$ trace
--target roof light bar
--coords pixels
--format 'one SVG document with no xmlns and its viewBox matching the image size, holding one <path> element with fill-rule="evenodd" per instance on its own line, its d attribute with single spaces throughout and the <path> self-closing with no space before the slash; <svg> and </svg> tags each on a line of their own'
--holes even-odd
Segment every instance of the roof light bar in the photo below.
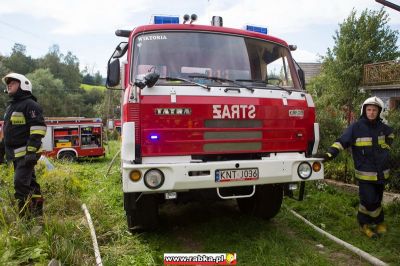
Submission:
<svg viewBox="0 0 400 266">
<path fill-rule="evenodd" d="M 260 33 L 264 34 L 268 34 L 268 31 L 266 27 L 255 26 L 251 25 L 246 25 L 246 30 Z"/>
<path fill-rule="evenodd" d="M 157 16 L 153 16 L 153 23 L 156 24 L 179 24 L 179 17 L 177 16 L 163 16 L 155 15 Z"/>
</svg>

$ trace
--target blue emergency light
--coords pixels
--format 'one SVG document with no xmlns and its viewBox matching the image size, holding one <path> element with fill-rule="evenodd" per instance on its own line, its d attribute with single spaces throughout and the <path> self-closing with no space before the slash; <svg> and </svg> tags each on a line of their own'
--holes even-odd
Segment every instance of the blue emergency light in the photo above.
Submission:
<svg viewBox="0 0 400 266">
<path fill-rule="evenodd" d="M 156 141 L 159 140 L 159 135 L 155 134 L 151 134 L 150 137 L 150 138 L 152 141 Z"/>
<path fill-rule="evenodd" d="M 179 17 L 175 16 L 154 16 L 154 24 L 179 24 Z"/>
<path fill-rule="evenodd" d="M 250 25 L 246 25 L 246 30 L 260 33 L 264 34 L 268 34 L 266 33 L 268 32 L 266 27 L 254 26 Z"/>
</svg>

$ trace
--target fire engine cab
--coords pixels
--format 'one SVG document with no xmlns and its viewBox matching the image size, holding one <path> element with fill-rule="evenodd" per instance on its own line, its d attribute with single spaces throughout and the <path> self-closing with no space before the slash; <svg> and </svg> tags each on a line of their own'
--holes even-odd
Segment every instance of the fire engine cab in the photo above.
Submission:
<svg viewBox="0 0 400 266">
<path fill-rule="evenodd" d="M 315 107 L 311 95 L 305 90 L 304 73 L 293 59 L 291 53 L 296 47 L 268 34 L 266 28 L 248 25 L 245 30 L 222 27 L 222 18 L 213 16 L 212 25 L 198 25 L 192 22 L 197 18 L 185 15 L 183 23 L 179 25 L 179 18 L 154 16 L 154 24 L 136 27 L 132 30 L 117 30 L 115 35 L 127 38 L 127 42 L 121 42 L 110 58 L 108 64 L 107 87 L 122 86 L 122 137 L 121 160 L 124 204 L 129 230 L 136 231 L 152 229 L 158 226 L 158 206 L 170 198 L 177 202 L 208 198 L 215 199 L 235 199 L 241 212 L 266 219 L 272 218 L 279 212 L 285 191 L 301 183 L 300 191 L 304 192 L 304 181 L 324 179 L 322 160 L 314 157 L 319 143 L 319 127 L 315 120 Z"/>
<path fill-rule="evenodd" d="M 98 118 L 66 117 L 53 117 L 46 118 L 47 131 L 45 136 L 42 140 L 42 147 L 44 155 L 55 158 L 69 160 L 75 160 L 82 157 L 95 157 L 104 156 L 105 152 L 103 145 L 102 120 Z"/>
</svg>

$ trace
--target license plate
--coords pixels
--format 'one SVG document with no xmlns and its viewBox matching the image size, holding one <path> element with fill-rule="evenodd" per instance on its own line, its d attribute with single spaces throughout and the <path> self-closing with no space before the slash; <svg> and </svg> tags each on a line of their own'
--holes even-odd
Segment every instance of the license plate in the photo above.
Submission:
<svg viewBox="0 0 400 266">
<path fill-rule="evenodd" d="M 215 171 L 215 182 L 223 182 L 236 181 L 255 180 L 259 178 L 259 173 L 258 168 L 247 168 L 243 169 L 219 169 Z"/>
</svg>

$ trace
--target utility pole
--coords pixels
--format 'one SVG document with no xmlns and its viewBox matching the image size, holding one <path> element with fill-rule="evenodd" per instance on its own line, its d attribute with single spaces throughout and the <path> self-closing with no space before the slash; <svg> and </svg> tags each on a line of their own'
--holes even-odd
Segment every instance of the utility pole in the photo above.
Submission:
<svg viewBox="0 0 400 266">
<path fill-rule="evenodd" d="M 384 0 L 375 0 L 376 2 L 381 3 L 381 4 L 391 8 L 399 12 L 400 12 L 400 6 L 388 1 Z"/>
</svg>

